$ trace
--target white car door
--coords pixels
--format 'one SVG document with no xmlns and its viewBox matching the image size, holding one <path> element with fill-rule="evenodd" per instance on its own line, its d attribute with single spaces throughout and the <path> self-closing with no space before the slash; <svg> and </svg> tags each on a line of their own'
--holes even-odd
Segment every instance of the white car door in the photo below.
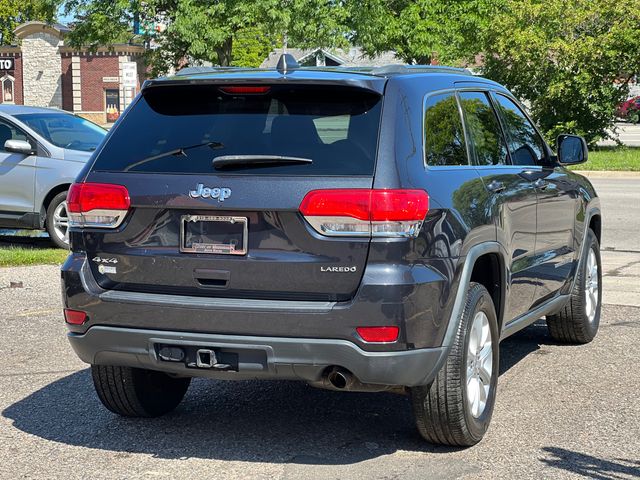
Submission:
<svg viewBox="0 0 640 480">
<path fill-rule="evenodd" d="M 3 146 L 8 139 L 29 141 L 33 145 L 34 143 L 26 133 L 5 119 L 0 118 L 0 216 L 9 219 L 15 215 L 33 212 L 34 208 L 35 175 L 36 169 L 36 155 L 28 155 L 6 151 Z"/>
</svg>

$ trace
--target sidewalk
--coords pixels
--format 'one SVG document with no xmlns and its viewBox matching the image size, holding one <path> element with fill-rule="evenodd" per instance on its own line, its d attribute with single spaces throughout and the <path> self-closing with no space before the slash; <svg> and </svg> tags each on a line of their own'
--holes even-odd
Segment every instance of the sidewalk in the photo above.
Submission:
<svg viewBox="0 0 640 480">
<path fill-rule="evenodd" d="M 588 178 L 640 178 L 640 171 L 617 171 L 609 170 L 605 171 L 597 170 L 572 170 L 573 172 L 584 176 Z"/>
</svg>

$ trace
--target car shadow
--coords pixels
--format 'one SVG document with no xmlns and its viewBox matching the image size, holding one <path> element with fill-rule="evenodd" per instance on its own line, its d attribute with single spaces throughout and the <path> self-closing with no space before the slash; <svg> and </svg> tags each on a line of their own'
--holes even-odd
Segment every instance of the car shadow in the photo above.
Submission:
<svg viewBox="0 0 640 480">
<path fill-rule="evenodd" d="M 500 355 L 500 368 L 499 373 L 502 375 L 530 354 L 540 355 L 550 353 L 546 350 L 541 348 L 541 346 L 548 345 L 555 345 L 558 343 L 552 339 L 548 332 L 545 319 L 539 319 L 535 323 L 505 339 L 501 344 Z"/>
<path fill-rule="evenodd" d="M 99 402 L 93 388 L 89 368 L 56 380 L 6 408 L 2 413 L 17 429 L 44 439 L 65 444 L 118 452 L 143 453 L 166 459 L 191 457 L 256 462 L 326 465 L 352 464 L 400 451 L 447 453 L 458 449 L 428 445 L 420 438 L 414 426 L 408 397 L 394 394 L 334 392 L 315 389 L 301 382 L 272 382 L 250 381 L 228 382 L 197 379 L 193 381 L 185 399 L 176 411 L 161 418 L 149 419 L 122 418 L 107 411 Z M 506 371 L 537 348 L 546 337 L 533 327 L 533 332 L 521 332 L 503 343 L 501 371 Z"/>
<path fill-rule="evenodd" d="M 623 478 L 640 478 L 640 461 L 627 459 L 615 459 L 615 461 L 607 460 L 561 448 L 555 447 L 546 447 L 542 449 L 548 456 L 539 460 L 549 466 L 569 472 L 580 475 L 586 478 L 602 480 L 611 480 Z"/>
<path fill-rule="evenodd" d="M 17 248 L 40 249 L 46 249 L 55 247 L 55 245 L 46 233 L 38 230 L 0 230 L 0 248 Z"/>
</svg>

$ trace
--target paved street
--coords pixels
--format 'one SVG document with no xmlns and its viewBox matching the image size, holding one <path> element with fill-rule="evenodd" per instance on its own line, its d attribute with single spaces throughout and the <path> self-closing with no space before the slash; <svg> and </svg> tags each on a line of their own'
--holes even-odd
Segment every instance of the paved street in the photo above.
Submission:
<svg viewBox="0 0 640 480">
<path fill-rule="evenodd" d="M 422 442 L 415 431 L 406 398 L 390 394 L 335 393 L 316 390 L 301 383 L 195 381 L 178 411 L 162 419 L 136 420 L 118 418 L 102 408 L 94 394 L 87 366 L 78 361 L 67 345 L 60 307 L 57 267 L 0 268 L 0 479 L 29 478 L 99 479 L 114 478 L 247 478 L 309 479 L 366 478 L 522 479 L 563 478 L 640 479 L 640 353 L 640 176 L 632 179 L 591 178 L 603 197 L 605 235 L 603 243 L 605 303 L 598 337 L 587 346 L 565 346 L 552 343 L 543 320 L 502 343 L 498 399 L 490 432 L 481 444 L 466 450 L 435 448 Z M 23 281 L 23 288 L 6 288 L 11 281 Z"/>
<path fill-rule="evenodd" d="M 624 145 L 637 147 L 640 146 L 640 125 L 629 124 L 623 123 L 617 123 L 616 126 L 618 130 L 617 133 L 617 137 Z M 612 146 L 617 144 L 611 140 L 607 140 L 605 141 L 599 142 L 599 145 L 606 146 Z"/>
<path fill-rule="evenodd" d="M 640 175 L 626 178 L 610 178 L 597 173 L 590 173 L 590 180 L 600 195 L 603 211 L 603 234 L 602 257 L 604 273 L 604 287 L 603 294 L 605 303 L 621 305 L 640 306 Z"/>
</svg>

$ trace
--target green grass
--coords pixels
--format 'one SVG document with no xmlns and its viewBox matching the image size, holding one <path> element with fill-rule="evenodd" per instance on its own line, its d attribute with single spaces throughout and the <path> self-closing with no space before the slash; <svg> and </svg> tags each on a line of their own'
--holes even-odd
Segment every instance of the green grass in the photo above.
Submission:
<svg viewBox="0 0 640 480">
<path fill-rule="evenodd" d="M 0 267 L 49 264 L 50 265 L 59 265 L 63 263 L 69 252 L 65 250 L 53 248 L 27 248 L 12 246 L 0 248 Z"/>
<path fill-rule="evenodd" d="M 571 168 L 574 170 L 595 170 L 602 171 L 606 170 L 613 171 L 640 171 L 640 148 L 626 147 L 600 147 L 590 151 L 587 163 L 578 165 Z"/>
</svg>

